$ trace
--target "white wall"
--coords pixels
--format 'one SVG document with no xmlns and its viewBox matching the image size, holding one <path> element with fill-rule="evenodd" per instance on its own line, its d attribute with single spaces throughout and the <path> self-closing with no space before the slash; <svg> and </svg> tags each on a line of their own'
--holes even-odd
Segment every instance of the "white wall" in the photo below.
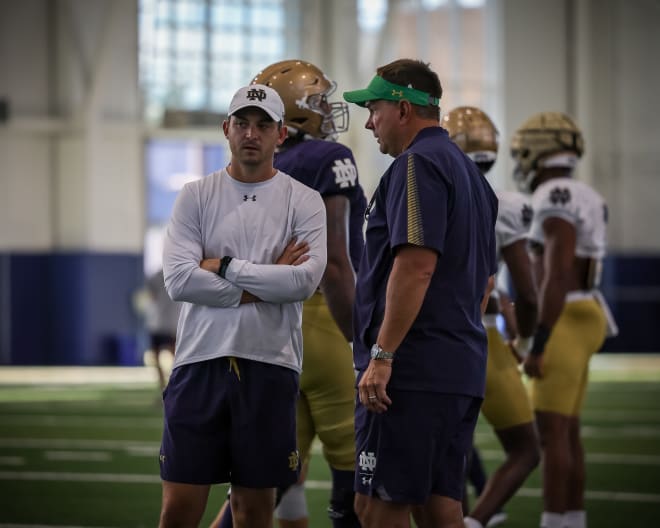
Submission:
<svg viewBox="0 0 660 528">
<path fill-rule="evenodd" d="M 21 251 L 27 249 L 47 250 L 52 246 L 51 215 L 52 174 L 50 168 L 52 157 L 52 147 L 48 133 L 34 132 L 28 125 L 22 126 L 11 124 L 0 124 L 0 249 L 12 248 Z M 10 118 L 19 115 L 23 116 L 29 121 L 47 116 L 50 104 L 48 54 L 49 30 L 45 2 L 36 0 L 27 0 L 23 2 L 0 2 L 0 97 L 8 98 L 10 105 Z"/>
<path fill-rule="evenodd" d="M 142 131 L 137 73 L 137 0 L 24 0 L 0 4 L 0 95 L 10 99 L 11 120 L 0 126 L 0 250 L 90 249 L 97 251 L 141 251 L 144 227 L 144 192 L 142 160 Z M 611 247 L 618 252 L 660 252 L 660 231 L 655 227 L 660 198 L 660 103 L 660 72 L 656 66 L 660 52 L 660 4 L 654 0 L 489 0 L 488 37 L 486 104 L 492 104 L 502 136 L 500 156 L 494 172 L 497 186 L 510 186 L 509 137 L 525 117 L 542 110 L 559 110 L 573 114 L 584 131 L 587 150 L 578 175 L 595 185 L 606 197 L 611 207 Z M 356 0 L 310 1 L 301 2 L 303 57 L 317 63 L 339 82 L 339 93 L 362 85 L 372 77 L 375 67 L 388 60 L 389 39 L 361 40 L 355 19 Z M 365 112 L 352 105 L 352 128 L 341 140 L 353 147 L 368 194 L 372 191 L 389 159 L 380 155 L 370 133 L 364 129 Z M 411 39 L 398 49 L 418 49 L 421 45 L 417 31 L 396 32 L 400 39 Z M 440 29 L 428 27 L 429 36 Z M 453 80 L 440 78 L 449 87 Z"/>
<path fill-rule="evenodd" d="M 660 249 L 660 232 L 657 227 L 660 203 L 660 104 L 657 97 L 660 92 L 660 71 L 657 66 L 660 56 L 660 3 L 652 0 L 584 0 L 579 11 L 579 27 L 584 29 L 584 41 L 580 44 L 589 51 L 582 57 L 577 73 L 579 119 L 586 124 L 587 156 L 586 177 L 606 195 L 610 207 L 612 247 L 620 251 L 639 253 L 657 253 Z"/>
<path fill-rule="evenodd" d="M 499 0 L 501 18 L 503 87 L 502 95 L 505 111 L 501 156 L 506 155 L 505 176 L 513 169 L 508 154 L 508 141 L 517 126 L 533 113 L 546 110 L 564 111 L 575 117 L 585 136 L 586 152 L 578 170 L 578 176 L 595 186 L 607 199 L 610 209 L 610 247 L 612 251 L 634 253 L 657 253 L 660 249 L 660 232 L 656 227 L 660 196 L 660 107 L 656 100 L 660 89 L 660 70 L 656 67 L 660 54 L 660 3 L 650 0 L 579 0 L 575 2 L 557 2 L 545 0 Z"/>
<path fill-rule="evenodd" d="M 144 199 L 141 150 L 142 136 L 137 70 L 137 0 L 75 0 L 64 2 L 29 0 L 0 3 L 0 72 L 0 95 L 8 99 L 10 106 L 10 122 L 0 126 L 0 180 L 3 189 L 0 198 L 0 250 L 86 250 L 116 252 L 140 252 L 143 244 L 144 218 Z"/>
</svg>

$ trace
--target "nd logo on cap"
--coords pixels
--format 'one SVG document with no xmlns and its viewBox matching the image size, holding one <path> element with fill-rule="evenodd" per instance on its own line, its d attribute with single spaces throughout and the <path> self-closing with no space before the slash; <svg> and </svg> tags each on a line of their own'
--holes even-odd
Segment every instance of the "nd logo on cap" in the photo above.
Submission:
<svg viewBox="0 0 660 528">
<path fill-rule="evenodd" d="M 253 88 L 247 91 L 247 96 L 246 94 L 247 99 L 251 100 L 255 100 L 262 101 L 266 98 L 266 93 L 263 89 L 259 89 Z"/>
</svg>

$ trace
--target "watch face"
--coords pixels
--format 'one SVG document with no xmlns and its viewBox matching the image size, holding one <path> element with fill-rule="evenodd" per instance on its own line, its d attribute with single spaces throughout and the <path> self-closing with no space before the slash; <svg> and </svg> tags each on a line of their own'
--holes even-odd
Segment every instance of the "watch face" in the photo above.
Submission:
<svg viewBox="0 0 660 528">
<path fill-rule="evenodd" d="M 371 349 L 371 358 L 380 360 L 383 359 L 387 359 L 389 360 L 394 358 L 394 354 L 389 352 L 385 352 L 378 344 L 374 344 Z"/>
</svg>

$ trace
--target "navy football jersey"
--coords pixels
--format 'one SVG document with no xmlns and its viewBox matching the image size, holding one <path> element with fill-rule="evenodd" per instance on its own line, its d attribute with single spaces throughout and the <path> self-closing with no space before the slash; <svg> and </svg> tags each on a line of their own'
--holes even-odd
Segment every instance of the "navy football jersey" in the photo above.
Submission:
<svg viewBox="0 0 660 528">
<path fill-rule="evenodd" d="M 349 230 L 349 249 L 351 261 L 357 272 L 364 244 L 363 227 L 364 213 L 366 206 L 366 199 L 358 178 L 358 172 L 352 152 L 349 148 L 339 143 L 317 139 L 311 139 L 295 143 L 276 153 L 273 166 L 319 192 L 323 197 L 339 194 L 345 195 L 349 199 L 350 207 Z"/>
</svg>

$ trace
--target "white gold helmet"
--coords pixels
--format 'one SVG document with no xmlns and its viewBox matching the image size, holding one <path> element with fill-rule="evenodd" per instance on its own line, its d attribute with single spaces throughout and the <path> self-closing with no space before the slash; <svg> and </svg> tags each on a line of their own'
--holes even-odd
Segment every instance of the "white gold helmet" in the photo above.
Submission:
<svg viewBox="0 0 660 528">
<path fill-rule="evenodd" d="M 532 116 L 519 127 L 513 136 L 511 142 L 511 154 L 516 164 L 513 177 L 519 189 L 524 192 L 530 192 L 532 184 L 538 173 L 538 169 L 545 165 L 543 160 L 553 155 L 552 166 L 558 166 L 573 167 L 578 159 L 584 153 L 584 140 L 581 132 L 572 119 L 563 113 L 555 112 L 542 112 Z"/>
<path fill-rule="evenodd" d="M 499 143 L 499 133 L 489 116 L 481 110 L 472 106 L 461 106 L 452 110 L 443 116 L 441 124 L 448 132 L 450 138 L 479 166 L 483 173 L 487 173 L 496 160 Z"/>
<path fill-rule="evenodd" d="M 256 75 L 251 84 L 261 84 L 271 87 L 277 91 L 284 103 L 285 109 L 284 123 L 290 129 L 294 129 L 315 138 L 330 139 L 335 139 L 338 134 L 347 130 L 349 122 L 348 105 L 344 102 L 328 102 L 328 97 L 336 90 L 336 83 L 328 78 L 319 68 L 308 62 L 300 60 L 286 60 L 269 65 Z"/>
</svg>

